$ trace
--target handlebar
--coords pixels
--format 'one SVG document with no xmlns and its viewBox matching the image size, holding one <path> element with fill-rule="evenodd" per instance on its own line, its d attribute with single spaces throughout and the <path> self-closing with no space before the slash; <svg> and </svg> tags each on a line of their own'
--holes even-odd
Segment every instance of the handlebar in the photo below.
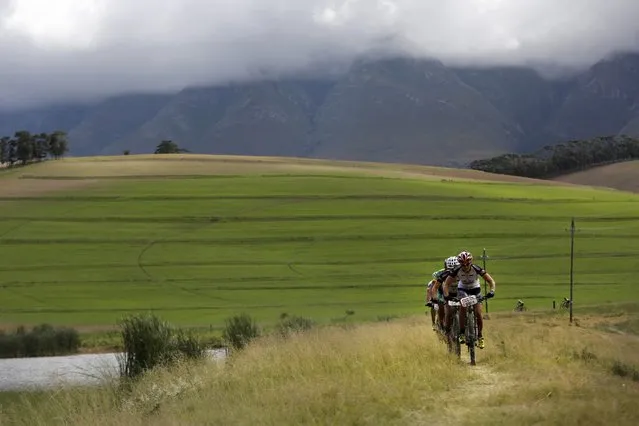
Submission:
<svg viewBox="0 0 639 426">
<path fill-rule="evenodd" d="M 467 296 L 460 299 L 458 296 L 454 297 L 447 297 L 446 303 L 450 306 L 458 306 L 463 305 L 462 300 L 466 299 L 470 302 L 471 300 L 473 305 L 481 302 L 487 299 L 494 297 L 494 294 L 489 293 L 486 295 L 479 294 L 475 296 Z M 472 301 L 472 299 L 473 298 L 476 300 Z"/>
</svg>

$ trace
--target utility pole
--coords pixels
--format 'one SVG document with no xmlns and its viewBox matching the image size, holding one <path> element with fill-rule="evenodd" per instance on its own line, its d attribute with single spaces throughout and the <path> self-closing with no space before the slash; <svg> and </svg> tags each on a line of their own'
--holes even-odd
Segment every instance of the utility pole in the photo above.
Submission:
<svg viewBox="0 0 639 426">
<path fill-rule="evenodd" d="M 574 271 L 574 245 L 575 225 L 574 216 L 571 221 L 570 233 L 571 237 L 570 252 L 570 294 L 569 309 L 570 323 L 574 322 L 573 321 L 573 287 L 574 279 L 573 281 Z"/>
<path fill-rule="evenodd" d="M 487 257 L 486 254 L 486 250 L 484 247 L 482 255 L 483 266 L 483 269 L 486 270 L 486 261 Z M 488 299 L 484 299 L 485 309 L 486 314 L 488 314 Z M 488 293 L 487 292 L 487 282 L 485 278 L 484 279 L 484 294 Z"/>
</svg>

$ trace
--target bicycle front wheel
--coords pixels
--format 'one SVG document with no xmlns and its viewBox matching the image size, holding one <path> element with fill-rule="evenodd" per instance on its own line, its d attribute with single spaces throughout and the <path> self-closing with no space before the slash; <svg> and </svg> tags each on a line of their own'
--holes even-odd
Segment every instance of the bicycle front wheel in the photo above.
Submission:
<svg viewBox="0 0 639 426">
<path fill-rule="evenodd" d="M 476 354 L 475 352 L 478 332 L 477 327 L 474 309 L 469 309 L 467 316 L 467 323 L 466 332 L 467 336 L 466 339 L 466 343 L 468 347 L 471 365 L 476 365 Z"/>
</svg>

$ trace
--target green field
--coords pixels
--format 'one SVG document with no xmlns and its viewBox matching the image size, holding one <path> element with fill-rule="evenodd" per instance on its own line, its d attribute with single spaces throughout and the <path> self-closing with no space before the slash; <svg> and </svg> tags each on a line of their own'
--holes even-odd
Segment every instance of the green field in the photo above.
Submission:
<svg viewBox="0 0 639 426">
<path fill-rule="evenodd" d="M 577 306 L 639 299 L 635 278 L 639 263 L 639 196 L 628 193 L 552 184 L 457 180 L 449 177 L 385 174 L 379 165 L 374 172 L 347 166 L 323 169 L 308 162 L 283 162 L 270 169 L 262 162 L 224 162 L 224 170 L 216 174 L 217 161 L 166 161 L 143 158 L 135 161 L 145 165 L 143 172 L 124 160 L 96 161 L 78 159 L 37 165 L 3 172 L 0 185 L 0 248 L 3 275 L 0 284 L 0 325 L 47 323 L 86 326 L 111 326 L 124 314 L 148 309 L 177 324 L 219 327 L 228 316 L 245 311 L 265 324 L 275 322 L 281 313 L 304 315 L 323 323 L 342 319 L 350 309 L 354 320 L 367 320 L 382 315 L 422 314 L 424 284 L 444 258 L 466 248 L 479 257 L 484 247 L 490 257 L 487 267 L 497 281 L 497 294 L 488 307 L 492 310 L 509 310 L 520 297 L 532 309 L 550 309 L 552 302 L 568 295 L 570 243 L 568 229 L 572 215 L 576 217 L 575 302 Z"/>
</svg>

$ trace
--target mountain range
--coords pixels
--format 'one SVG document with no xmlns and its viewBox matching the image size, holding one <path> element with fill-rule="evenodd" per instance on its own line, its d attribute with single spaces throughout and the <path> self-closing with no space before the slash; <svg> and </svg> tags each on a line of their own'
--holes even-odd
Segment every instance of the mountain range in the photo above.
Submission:
<svg viewBox="0 0 639 426">
<path fill-rule="evenodd" d="M 72 156 L 122 154 L 126 149 L 132 153 L 151 153 L 162 139 L 170 139 L 192 152 L 226 154 L 288 156 L 443 165 L 463 167 L 470 161 L 507 152 L 525 152 L 562 141 L 620 134 L 639 136 L 639 54 L 626 53 L 612 56 L 575 75 L 557 79 L 546 78 L 531 68 L 521 67 L 462 68 L 446 66 L 440 61 L 401 58 L 357 61 L 342 75 L 328 79 L 286 79 L 190 88 L 171 94 L 125 94 L 90 104 L 63 104 L 35 109 L 0 113 L 0 135 L 11 135 L 19 129 L 34 132 L 67 131 Z"/>
</svg>

